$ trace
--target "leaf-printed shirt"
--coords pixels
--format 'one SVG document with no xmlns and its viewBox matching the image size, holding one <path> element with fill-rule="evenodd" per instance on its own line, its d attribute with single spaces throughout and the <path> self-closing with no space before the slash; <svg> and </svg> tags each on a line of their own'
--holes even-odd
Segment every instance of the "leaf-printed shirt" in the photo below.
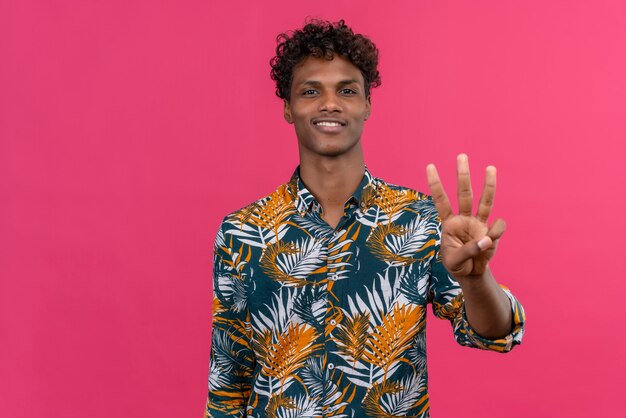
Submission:
<svg viewBox="0 0 626 418">
<path fill-rule="evenodd" d="M 218 232 L 215 244 L 213 317 L 209 385 L 206 416 L 213 417 L 427 417 L 429 413 L 425 343 L 426 305 L 431 302 L 435 316 L 451 321 L 456 340 L 463 345 L 507 353 L 523 338 L 524 309 L 507 289 L 503 287 L 511 302 L 514 324 L 511 334 L 502 339 L 490 340 L 480 337 L 470 326 L 465 316 L 462 289 L 440 263 L 440 220 L 430 197 L 410 189 L 389 184 L 365 171 L 361 184 L 345 204 L 343 216 L 336 228 L 330 227 L 321 217 L 322 208 L 302 182 L 297 168 L 291 181 L 279 187 L 274 193 L 226 217 Z"/>
</svg>

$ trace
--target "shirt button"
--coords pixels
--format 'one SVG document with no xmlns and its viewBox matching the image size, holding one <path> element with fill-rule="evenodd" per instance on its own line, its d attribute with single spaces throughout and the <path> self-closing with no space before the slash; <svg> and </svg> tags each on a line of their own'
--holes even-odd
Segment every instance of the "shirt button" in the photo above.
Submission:
<svg viewBox="0 0 626 418">
<path fill-rule="evenodd" d="M 331 325 L 334 326 L 337 324 L 336 320 L 332 319 L 330 322 Z"/>
<path fill-rule="evenodd" d="M 333 363 L 328 363 L 328 366 L 327 366 L 329 370 L 335 369 L 333 368 L 335 367 Z"/>
</svg>

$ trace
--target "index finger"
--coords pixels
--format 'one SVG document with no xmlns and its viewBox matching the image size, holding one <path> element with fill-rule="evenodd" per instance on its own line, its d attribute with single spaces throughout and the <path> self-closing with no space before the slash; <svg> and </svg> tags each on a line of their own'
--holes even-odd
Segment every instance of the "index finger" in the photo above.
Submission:
<svg viewBox="0 0 626 418">
<path fill-rule="evenodd" d="M 442 221 L 453 215 L 453 212 L 449 201 L 439 177 L 437 170 L 434 164 L 428 164 L 426 168 L 427 174 L 427 178 L 433 201 Z"/>
</svg>

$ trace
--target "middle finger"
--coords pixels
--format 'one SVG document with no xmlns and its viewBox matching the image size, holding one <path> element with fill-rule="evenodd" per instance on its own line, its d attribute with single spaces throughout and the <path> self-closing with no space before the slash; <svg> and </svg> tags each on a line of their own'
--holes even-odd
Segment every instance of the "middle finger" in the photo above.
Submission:
<svg viewBox="0 0 626 418">
<path fill-rule="evenodd" d="M 460 215 L 471 216 L 472 212 L 473 195 L 472 193 L 468 157 L 466 154 L 461 154 L 457 156 L 457 187 L 459 210 Z"/>
</svg>

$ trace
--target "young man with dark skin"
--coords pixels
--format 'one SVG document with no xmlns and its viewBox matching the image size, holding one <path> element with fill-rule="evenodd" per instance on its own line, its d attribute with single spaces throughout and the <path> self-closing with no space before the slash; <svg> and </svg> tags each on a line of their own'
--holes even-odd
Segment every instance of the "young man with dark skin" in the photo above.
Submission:
<svg viewBox="0 0 626 418">
<path fill-rule="evenodd" d="M 226 217 L 216 241 L 214 328 L 207 416 L 277 416 L 284 412 L 302 416 L 429 416 L 424 346 L 425 303 L 432 303 L 436 316 L 451 320 L 459 344 L 505 352 L 522 340 L 524 313 L 516 299 L 498 284 L 488 268 L 506 224 L 501 220 L 488 224 L 496 186 L 496 167 L 487 167 L 485 183 L 476 212 L 472 213 L 472 195 L 468 158 L 462 153 L 457 159 L 459 213 L 455 215 L 433 164 L 425 168 L 432 197 L 372 178 L 365 166 L 361 140 L 364 123 L 372 112 L 370 87 L 378 85 L 377 51 L 369 39 L 355 34 L 342 22 L 312 22 L 292 35 L 285 35 L 272 63 L 279 96 L 284 96 L 284 119 L 295 127 L 301 164 L 291 181 L 266 198 Z M 360 48 L 369 65 L 349 55 Z M 346 53 L 339 49 L 352 41 Z M 286 70 L 280 67 L 291 58 Z"/>
<path fill-rule="evenodd" d="M 371 95 L 365 96 L 364 79 L 358 68 L 341 56 L 331 59 L 307 57 L 294 70 L 290 101 L 284 101 L 285 120 L 294 125 L 298 141 L 301 179 L 322 207 L 322 217 L 330 226 L 335 227 L 343 215 L 344 204 L 361 181 L 365 168 L 361 139 L 364 122 L 371 115 Z M 495 252 L 497 241 L 504 233 L 505 223 L 500 218 L 489 227 L 487 221 L 492 207 L 496 183 L 496 170 L 494 166 L 487 167 L 485 184 L 476 215 L 472 215 L 473 196 L 467 155 L 461 154 L 457 160 L 459 215 L 454 215 L 434 165 L 427 166 L 428 181 L 435 204 L 442 219 L 442 236 L 441 255 L 444 265 L 462 287 L 469 322 L 480 335 L 491 338 L 501 337 L 510 333 L 512 321 L 509 300 L 497 284 L 488 267 L 488 262 Z"/>
</svg>

